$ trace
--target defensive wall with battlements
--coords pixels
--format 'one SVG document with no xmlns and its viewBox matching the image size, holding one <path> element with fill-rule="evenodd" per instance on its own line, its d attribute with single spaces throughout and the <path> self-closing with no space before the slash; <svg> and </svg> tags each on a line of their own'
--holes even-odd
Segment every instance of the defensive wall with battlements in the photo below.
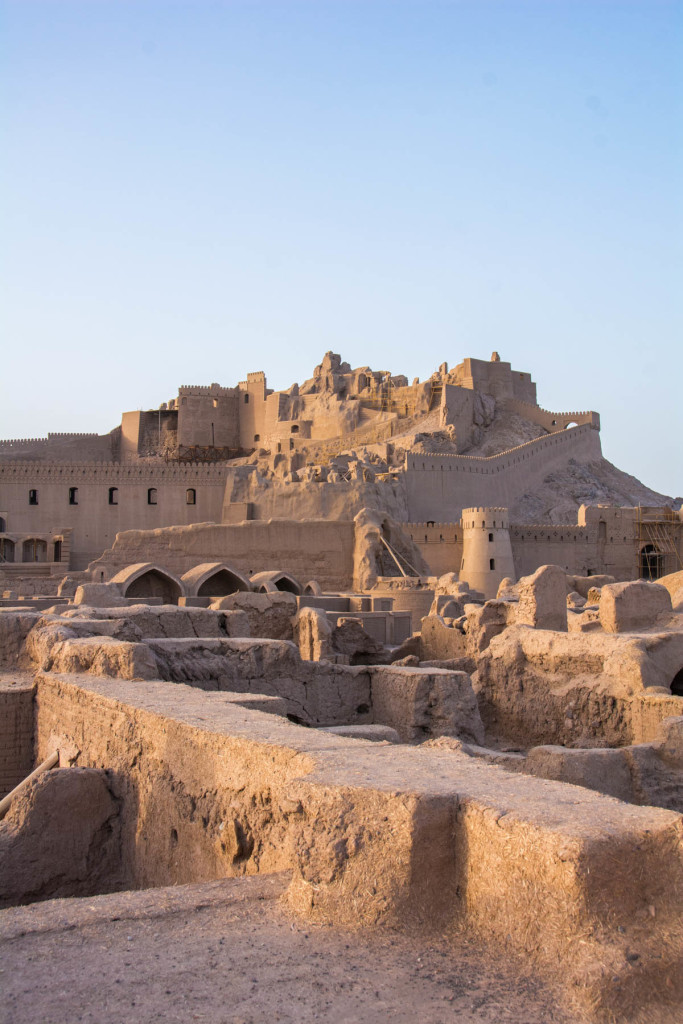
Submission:
<svg viewBox="0 0 683 1024">
<path fill-rule="evenodd" d="M 579 462 L 598 461 L 602 456 L 598 429 L 587 423 L 556 434 L 539 438 L 494 456 L 482 457 L 459 455 L 432 455 L 410 452 L 406 454 L 405 469 L 408 506 L 411 521 L 458 521 L 463 508 L 478 505 L 510 507 L 520 497 L 542 482 L 546 476 L 572 459 Z"/>
</svg>

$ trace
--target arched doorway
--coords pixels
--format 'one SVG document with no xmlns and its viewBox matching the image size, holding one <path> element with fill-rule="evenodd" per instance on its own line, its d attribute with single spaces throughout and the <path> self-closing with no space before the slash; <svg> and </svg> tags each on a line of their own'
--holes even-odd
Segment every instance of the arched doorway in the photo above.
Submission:
<svg viewBox="0 0 683 1024">
<path fill-rule="evenodd" d="M 663 565 L 664 559 L 662 555 L 654 544 L 648 543 L 640 550 L 639 563 L 639 575 L 641 579 L 652 580 L 659 579 L 663 574 Z"/>
<path fill-rule="evenodd" d="M 169 576 L 157 569 L 150 569 L 133 580 L 124 591 L 124 597 L 129 598 L 161 598 L 163 604 L 177 604 L 178 599 L 181 595 L 181 587 Z"/>
<path fill-rule="evenodd" d="M 198 589 L 197 596 L 205 596 L 214 597 L 227 596 L 236 592 L 248 590 L 243 579 L 226 569 L 220 569 L 205 580 Z"/>
<path fill-rule="evenodd" d="M 275 581 L 275 585 L 278 591 L 291 593 L 297 596 L 300 592 L 300 588 L 298 584 L 288 576 L 283 576 Z"/>
<path fill-rule="evenodd" d="M 29 538 L 23 542 L 22 549 L 22 562 L 47 562 L 47 545 L 46 541 L 38 538 Z"/>
<path fill-rule="evenodd" d="M 110 582 L 118 584 L 123 596 L 127 598 L 138 598 L 143 604 L 147 598 L 160 598 L 163 604 L 177 604 L 179 598 L 184 592 L 182 583 L 174 576 L 159 566 L 151 563 L 136 563 L 121 570 L 111 578 Z"/>
<path fill-rule="evenodd" d="M 251 577 L 251 583 L 257 592 L 272 592 L 275 590 L 291 593 L 297 596 L 301 594 L 302 590 L 301 584 L 292 576 L 287 572 L 280 570 L 259 572 Z"/>
</svg>

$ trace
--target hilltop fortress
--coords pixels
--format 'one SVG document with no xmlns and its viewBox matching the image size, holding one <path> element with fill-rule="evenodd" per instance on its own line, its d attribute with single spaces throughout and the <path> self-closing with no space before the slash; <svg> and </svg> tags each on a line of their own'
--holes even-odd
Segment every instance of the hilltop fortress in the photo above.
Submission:
<svg viewBox="0 0 683 1024">
<path fill-rule="evenodd" d="M 617 579 L 654 578 L 681 567 L 681 515 L 666 497 L 650 491 L 602 459 L 598 412 L 551 412 L 538 406 L 534 380 L 493 354 L 490 361 L 468 358 L 451 370 L 445 362 L 426 382 L 364 367 L 353 369 L 337 355 L 328 352 L 309 380 L 279 392 L 268 389 L 264 372 L 251 373 L 235 387 L 185 385 L 160 409 L 122 413 L 121 424 L 108 434 L 50 434 L 47 438 L 0 441 L 0 572 L 7 587 L 40 594 L 41 579 L 77 572 L 102 582 L 143 554 L 180 575 L 198 562 L 229 562 L 248 575 L 278 567 L 293 573 L 304 553 L 282 547 L 282 520 L 307 524 L 303 546 L 326 551 L 325 583 L 340 588 L 359 585 L 352 547 L 334 541 L 364 509 L 374 509 L 392 521 L 402 556 L 377 567 L 377 575 L 429 576 L 455 571 L 491 596 L 504 576 L 521 576 L 550 561 L 581 575 L 609 573 Z"/>
</svg>

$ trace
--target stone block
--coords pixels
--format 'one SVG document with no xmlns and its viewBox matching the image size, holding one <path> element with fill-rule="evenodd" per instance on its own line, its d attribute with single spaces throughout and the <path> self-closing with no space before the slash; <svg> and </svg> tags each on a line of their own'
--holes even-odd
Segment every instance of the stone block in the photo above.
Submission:
<svg viewBox="0 0 683 1024">
<path fill-rule="evenodd" d="M 80 585 L 76 588 L 73 603 L 77 605 L 84 605 L 95 608 L 124 606 L 127 602 L 123 597 L 118 585 L 114 583 L 87 583 Z"/>
<path fill-rule="evenodd" d="M 211 610 L 243 610 L 249 619 L 249 625 L 252 637 L 271 639 L 293 640 L 293 628 L 292 621 L 297 612 L 297 599 L 293 594 L 279 591 L 272 593 L 238 592 L 212 601 Z"/>
<path fill-rule="evenodd" d="M 639 580 L 602 586 L 600 601 L 600 622 L 605 631 L 613 633 L 627 632 L 652 626 L 660 615 L 672 612 L 671 596 L 666 588 L 654 583 Z"/>
<path fill-rule="evenodd" d="M 533 575 L 520 579 L 519 590 L 519 599 L 516 616 L 516 623 L 539 629 L 567 632 L 567 583 L 565 570 L 555 565 L 541 566 Z"/>
<path fill-rule="evenodd" d="M 371 683 L 372 711 L 374 722 L 392 726 L 406 742 L 447 735 L 466 739 L 483 744 L 484 734 L 476 698 L 469 675 L 463 672 L 451 672 L 443 670 L 388 666 L 369 667 Z"/>
<path fill-rule="evenodd" d="M 317 661 L 331 657 L 333 653 L 332 640 L 332 627 L 324 611 L 311 607 L 302 607 L 295 617 L 293 624 L 294 640 L 299 649 L 300 657 L 306 661 Z"/>
</svg>

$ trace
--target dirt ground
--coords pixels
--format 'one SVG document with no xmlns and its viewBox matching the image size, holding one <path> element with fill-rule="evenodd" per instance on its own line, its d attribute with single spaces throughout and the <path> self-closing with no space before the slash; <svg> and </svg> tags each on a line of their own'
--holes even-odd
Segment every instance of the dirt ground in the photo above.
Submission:
<svg viewBox="0 0 683 1024">
<path fill-rule="evenodd" d="M 310 925 L 292 916 L 278 900 L 289 879 L 273 875 L 79 899 L 53 901 L 0 911 L 0 1020 L 5 1024 L 70 1024 L 77 1021 L 99 1024 L 202 1021 L 206 1024 L 252 1024 L 327 1021 L 344 1024 L 385 1021 L 402 1024 L 577 1024 L 577 1018 L 564 1011 L 548 989 L 519 963 L 463 938 L 424 943 L 394 932 L 352 932 Z"/>
</svg>

